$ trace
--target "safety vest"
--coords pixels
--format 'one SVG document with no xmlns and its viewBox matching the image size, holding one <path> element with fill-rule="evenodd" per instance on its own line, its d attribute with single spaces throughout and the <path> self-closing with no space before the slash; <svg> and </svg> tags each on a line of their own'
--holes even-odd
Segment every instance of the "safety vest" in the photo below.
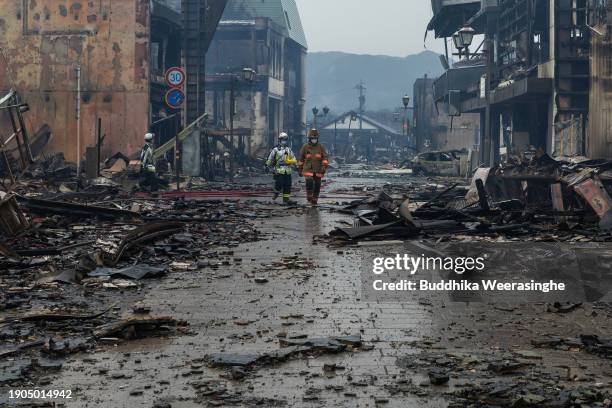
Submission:
<svg viewBox="0 0 612 408">
<path fill-rule="evenodd" d="M 155 172 L 156 170 L 153 160 L 153 148 L 149 143 L 145 143 L 141 152 L 140 160 L 141 162 L 141 171 Z"/>
<path fill-rule="evenodd" d="M 292 175 L 292 166 L 296 165 L 297 161 L 290 147 L 286 146 L 276 146 L 271 152 L 266 163 L 267 166 L 273 168 L 275 174 L 288 175 Z"/>
</svg>

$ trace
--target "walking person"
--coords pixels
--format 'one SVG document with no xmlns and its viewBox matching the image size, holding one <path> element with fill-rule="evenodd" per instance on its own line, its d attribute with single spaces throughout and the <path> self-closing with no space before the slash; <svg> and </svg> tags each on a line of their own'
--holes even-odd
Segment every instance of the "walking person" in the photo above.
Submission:
<svg viewBox="0 0 612 408">
<path fill-rule="evenodd" d="M 319 143 L 319 132 L 315 129 L 310 129 L 308 136 L 308 143 L 303 146 L 299 155 L 300 159 L 298 164 L 300 176 L 305 177 L 307 193 L 307 200 L 313 207 L 317 206 L 320 193 L 322 180 L 327 170 L 329 163 L 329 157 L 326 149 L 323 145 Z"/>
<path fill-rule="evenodd" d="M 140 179 L 139 184 L 141 188 L 145 186 L 149 187 L 150 191 L 154 192 L 158 190 L 158 186 L 156 172 L 156 168 L 153 156 L 153 142 L 154 136 L 151 132 L 144 135 L 144 145 L 141 151 L 140 160 Z"/>
<path fill-rule="evenodd" d="M 275 200 L 282 194 L 283 200 L 283 204 L 288 205 L 296 204 L 291 200 L 292 186 L 292 167 L 296 165 L 297 161 L 289 145 L 289 139 L 288 134 L 283 132 L 279 136 L 277 146 L 273 148 L 268 157 L 266 165 L 273 173 L 275 183 L 274 188 L 274 194 L 273 199 Z"/>
</svg>

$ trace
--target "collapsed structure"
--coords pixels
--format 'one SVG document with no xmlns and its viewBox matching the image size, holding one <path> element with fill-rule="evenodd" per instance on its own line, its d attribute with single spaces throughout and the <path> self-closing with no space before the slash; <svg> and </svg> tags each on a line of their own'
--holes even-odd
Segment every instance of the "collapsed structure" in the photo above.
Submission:
<svg viewBox="0 0 612 408">
<path fill-rule="evenodd" d="M 432 0 L 434 15 L 427 28 L 438 38 L 454 38 L 460 60 L 451 66 L 433 85 L 434 99 L 449 115 L 480 114 L 480 127 L 479 147 L 481 163 L 499 163 L 499 156 L 517 154 L 530 149 L 541 149 L 553 156 L 586 156 L 592 158 L 607 158 L 612 156 L 609 129 L 608 73 L 606 69 L 609 65 L 610 23 L 611 5 L 606 1 L 580 0 Z M 462 28 L 482 42 L 473 54 L 458 32 Z M 447 51 L 446 62 L 452 60 Z"/>
</svg>

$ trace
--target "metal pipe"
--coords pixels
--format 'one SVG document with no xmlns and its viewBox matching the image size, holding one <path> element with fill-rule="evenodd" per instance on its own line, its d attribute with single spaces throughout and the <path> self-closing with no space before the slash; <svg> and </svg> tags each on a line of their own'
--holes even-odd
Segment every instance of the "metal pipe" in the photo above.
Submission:
<svg viewBox="0 0 612 408">
<path fill-rule="evenodd" d="M 18 134 L 23 130 L 19 129 L 19 128 L 12 109 L 8 109 L 8 113 L 11 124 L 12 125 L 19 154 L 20 160 L 22 165 L 22 169 L 25 169 L 27 166 L 27 164 L 22 147 L 21 139 L 20 141 Z"/>
<path fill-rule="evenodd" d="M 101 135 L 102 119 L 98 117 L 97 138 L 97 177 L 100 177 L 100 169 L 101 149 Z"/>
<path fill-rule="evenodd" d="M 34 159 L 30 148 L 30 144 L 26 126 L 21 109 L 15 109 L 15 113 L 19 124 L 19 128 L 22 138 L 22 140 L 26 157 L 26 161 L 30 164 L 34 164 Z M 14 93 L 13 99 L 15 104 L 22 104 L 17 93 Z"/>
<path fill-rule="evenodd" d="M 77 141 L 76 145 L 77 153 L 76 157 L 77 175 L 77 180 L 80 176 L 81 165 L 80 161 L 81 145 L 81 97 L 81 69 L 80 65 L 76 67 L 77 92 L 76 101 L 76 109 L 77 131 Z"/>
<path fill-rule="evenodd" d="M 235 87 L 236 77 L 232 76 L 230 84 L 230 146 L 230 157 L 229 155 L 230 163 L 230 182 L 234 182 L 234 126 L 235 104 Z"/>
</svg>

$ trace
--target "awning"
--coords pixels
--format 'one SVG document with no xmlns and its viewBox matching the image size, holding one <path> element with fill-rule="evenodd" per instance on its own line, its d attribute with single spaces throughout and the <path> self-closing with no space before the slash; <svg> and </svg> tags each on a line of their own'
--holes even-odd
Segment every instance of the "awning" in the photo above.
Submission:
<svg viewBox="0 0 612 408">
<path fill-rule="evenodd" d="M 427 31 L 435 31 L 436 38 L 446 37 L 450 37 L 459 29 L 464 26 L 467 21 L 480 10 L 481 1 L 467 0 L 445 0 L 439 12 L 434 14 L 427 27 Z M 477 35 L 482 33 L 477 31 Z"/>
</svg>

